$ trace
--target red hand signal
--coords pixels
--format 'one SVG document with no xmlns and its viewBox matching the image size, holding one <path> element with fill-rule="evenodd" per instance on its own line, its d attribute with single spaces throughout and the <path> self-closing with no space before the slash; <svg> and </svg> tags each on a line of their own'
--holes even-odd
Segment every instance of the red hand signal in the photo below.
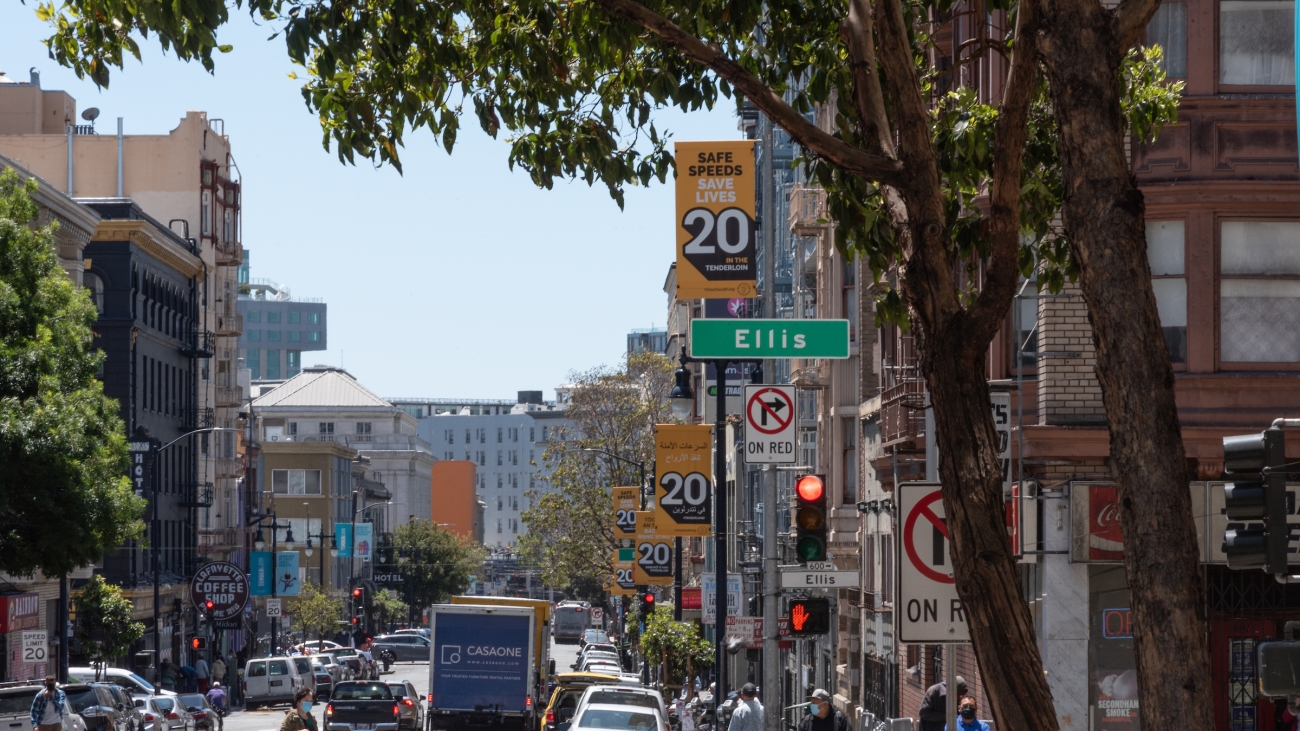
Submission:
<svg viewBox="0 0 1300 731">
<path fill-rule="evenodd" d="M 791 623 L 795 631 L 802 631 L 810 615 L 805 609 L 802 604 L 795 604 L 791 612 Z"/>
</svg>

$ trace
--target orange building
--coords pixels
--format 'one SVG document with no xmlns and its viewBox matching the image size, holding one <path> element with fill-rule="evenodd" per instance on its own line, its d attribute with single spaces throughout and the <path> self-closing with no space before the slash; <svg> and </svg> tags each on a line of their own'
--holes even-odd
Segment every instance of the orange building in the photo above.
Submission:
<svg viewBox="0 0 1300 731">
<path fill-rule="evenodd" d="M 476 490 L 476 465 L 473 461 L 457 460 L 441 460 L 433 465 L 431 483 L 431 520 L 435 525 L 439 525 L 458 535 L 482 543 L 483 539 L 482 529 L 481 506 Z"/>
</svg>

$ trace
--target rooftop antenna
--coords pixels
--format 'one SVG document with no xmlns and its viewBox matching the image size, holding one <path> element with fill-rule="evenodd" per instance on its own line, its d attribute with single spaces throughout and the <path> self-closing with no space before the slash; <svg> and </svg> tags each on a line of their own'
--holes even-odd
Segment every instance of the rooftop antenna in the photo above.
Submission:
<svg viewBox="0 0 1300 731">
<path fill-rule="evenodd" d="M 93 132 L 94 126 L 94 122 L 100 114 L 100 110 L 94 107 L 90 107 L 83 111 L 81 115 L 82 118 L 90 123 L 90 126 Z"/>
</svg>

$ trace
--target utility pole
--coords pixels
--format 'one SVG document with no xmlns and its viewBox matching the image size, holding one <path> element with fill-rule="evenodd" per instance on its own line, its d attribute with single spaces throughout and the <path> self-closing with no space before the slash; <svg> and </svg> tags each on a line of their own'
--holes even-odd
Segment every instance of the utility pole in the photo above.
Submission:
<svg viewBox="0 0 1300 731">
<path fill-rule="evenodd" d="M 717 394 L 715 421 L 714 465 L 715 485 L 715 560 L 716 604 L 714 632 L 715 636 L 715 661 L 716 691 L 714 695 L 715 719 L 719 722 L 722 717 L 721 707 L 726 697 L 726 658 L 725 643 L 726 621 L 728 616 L 727 557 L 727 542 L 726 431 L 726 371 L 729 363 L 724 360 L 713 361 L 716 372 Z"/>
<path fill-rule="evenodd" d="M 764 464 L 761 475 L 763 514 L 762 570 L 763 602 L 763 657 L 761 682 L 764 703 L 769 710 L 764 715 L 764 731 L 780 731 L 782 718 L 781 707 L 778 622 L 780 594 L 777 545 L 778 517 L 778 494 L 775 465 Z M 775 254 L 775 191 L 773 162 L 774 146 L 772 123 L 765 115 L 760 115 L 763 157 L 761 166 L 762 184 L 761 232 L 764 261 L 763 317 L 771 319 L 776 317 Z M 766 359 L 763 363 L 765 382 L 776 383 L 775 359 Z"/>
</svg>

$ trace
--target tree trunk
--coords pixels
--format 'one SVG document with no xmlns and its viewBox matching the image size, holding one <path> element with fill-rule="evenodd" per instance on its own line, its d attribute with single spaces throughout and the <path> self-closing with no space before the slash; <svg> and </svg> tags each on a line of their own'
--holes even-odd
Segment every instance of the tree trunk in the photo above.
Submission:
<svg viewBox="0 0 1300 731">
<path fill-rule="evenodd" d="M 996 457 L 997 437 L 990 410 L 990 398 L 985 367 L 987 343 L 969 343 L 963 326 L 947 327 L 948 332 L 925 338 L 921 356 L 934 411 L 937 437 L 944 508 L 952 549 L 957 589 L 963 605 L 982 678 L 999 728 L 1043 731 L 1059 728 L 1054 706 L 1043 671 L 1031 614 L 1021 590 L 1021 580 L 1006 532 L 1001 468 Z"/>
<path fill-rule="evenodd" d="M 1132 177 L 1124 147 L 1125 122 L 1120 109 L 1118 71 L 1126 46 L 1117 33 L 1116 17 L 1096 0 L 1056 0 L 1045 4 L 1041 46 L 1060 127 L 1060 144 L 1065 193 L 1062 217 L 1080 273 L 1080 286 L 1088 308 L 1096 351 L 1096 372 L 1102 391 L 1110 435 L 1112 472 L 1117 482 L 1126 571 L 1131 598 L 1140 700 L 1140 726 L 1145 731 L 1212 729 L 1213 717 L 1203 591 L 1188 482 L 1188 473 L 1175 399 L 1173 373 L 1158 317 L 1146 252 L 1144 200 Z"/>
</svg>

